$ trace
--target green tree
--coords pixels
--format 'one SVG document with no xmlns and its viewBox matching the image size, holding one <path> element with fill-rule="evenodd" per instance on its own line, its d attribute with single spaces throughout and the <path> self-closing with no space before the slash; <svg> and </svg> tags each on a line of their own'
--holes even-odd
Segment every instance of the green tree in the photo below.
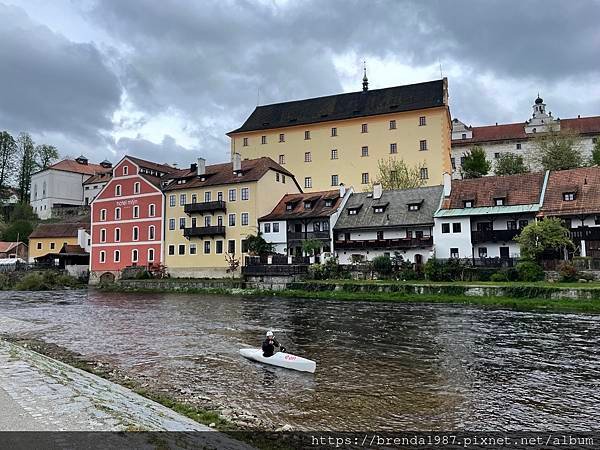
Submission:
<svg viewBox="0 0 600 450">
<path fill-rule="evenodd" d="M 0 134 L 0 192 L 7 187 L 15 168 L 17 152 L 17 145 L 13 137 L 7 131 L 2 131 Z"/>
<path fill-rule="evenodd" d="M 262 234 L 259 230 L 256 235 L 250 235 L 246 237 L 246 241 L 248 253 L 255 256 L 273 252 L 273 244 L 268 242 L 263 238 Z"/>
<path fill-rule="evenodd" d="M 373 262 L 373 268 L 379 275 L 384 277 L 388 276 L 392 273 L 393 269 L 392 261 L 389 256 L 382 255 L 374 258 L 372 262 Z"/>
<path fill-rule="evenodd" d="M 559 250 L 563 251 L 574 248 L 574 246 L 569 236 L 569 231 L 564 226 L 560 220 L 556 218 L 544 218 L 544 219 L 530 223 L 521 232 L 514 240 L 519 244 L 521 257 L 528 260 L 539 261 L 544 252 L 552 250 Z"/>
<path fill-rule="evenodd" d="M 17 140 L 17 152 L 20 159 L 20 164 L 18 178 L 18 186 L 20 193 L 20 202 L 29 202 L 29 197 L 31 180 L 31 176 L 36 167 L 35 152 L 35 146 L 32 139 L 28 133 L 20 133 L 20 134 Z"/>
<path fill-rule="evenodd" d="M 59 158 L 59 156 L 57 148 L 51 145 L 44 144 L 40 144 L 35 147 L 35 153 L 37 168 L 41 170 L 48 168 L 51 164 Z"/>
<path fill-rule="evenodd" d="M 570 130 L 558 130 L 557 127 L 549 127 L 548 131 L 537 134 L 533 142 L 531 157 L 532 161 L 546 170 L 563 170 L 577 168 L 583 166 L 585 161 L 582 152 L 582 145 L 580 135 Z"/>
<path fill-rule="evenodd" d="M 10 242 L 23 241 L 27 241 L 34 228 L 33 222 L 26 220 L 16 220 L 18 221 L 11 222 L 8 226 L 4 231 L 2 238 L 3 241 Z"/>
<path fill-rule="evenodd" d="M 600 166 L 600 139 L 597 139 L 595 143 L 592 151 L 591 160 L 591 164 L 598 166 Z"/>
<path fill-rule="evenodd" d="M 372 190 L 373 184 L 381 183 L 383 190 L 402 189 L 416 188 L 422 186 L 426 183 L 426 179 L 421 177 L 421 169 L 425 167 L 425 162 L 419 165 L 411 166 L 407 165 L 405 161 L 401 158 L 391 157 L 387 159 L 380 159 L 378 162 L 378 171 L 376 179 L 367 190 Z"/>
<path fill-rule="evenodd" d="M 319 240 L 315 239 L 307 239 L 303 241 L 302 242 L 302 249 L 303 253 L 309 256 L 313 256 L 317 253 L 316 252 L 320 250 L 321 246 L 321 242 Z"/>
<path fill-rule="evenodd" d="M 485 151 L 479 146 L 474 146 L 470 151 L 464 154 L 464 158 L 461 164 L 461 169 L 463 178 L 478 178 L 487 175 L 491 168 L 491 163 L 486 158 Z"/>
<path fill-rule="evenodd" d="M 12 222 L 20 220 L 36 221 L 38 220 L 37 216 L 34 212 L 32 206 L 26 203 L 17 203 L 14 207 L 10 213 L 10 221 Z"/>
<path fill-rule="evenodd" d="M 520 174 L 529 172 L 529 168 L 525 165 L 524 159 L 522 155 L 518 155 L 511 153 L 501 153 L 499 157 L 496 159 L 495 168 L 495 175 L 509 175 Z"/>
</svg>

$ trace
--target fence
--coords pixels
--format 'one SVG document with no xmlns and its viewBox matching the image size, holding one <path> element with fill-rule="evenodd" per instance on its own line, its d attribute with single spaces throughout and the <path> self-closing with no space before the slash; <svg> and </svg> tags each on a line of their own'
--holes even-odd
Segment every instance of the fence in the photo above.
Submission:
<svg viewBox="0 0 600 450">
<path fill-rule="evenodd" d="M 248 265 L 243 267 L 242 268 L 242 274 L 248 276 L 282 276 L 303 275 L 308 273 L 308 265 Z"/>
<path fill-rule="evenodd" d="M 310 265 L 310 257 L 305 257 L 295 256 L 289 257 L 286 255 L 274 254 L 272 255 L 250 256 L 246 258 L 245 264 L 246 266 L 265 265 Z"/>
</svg>

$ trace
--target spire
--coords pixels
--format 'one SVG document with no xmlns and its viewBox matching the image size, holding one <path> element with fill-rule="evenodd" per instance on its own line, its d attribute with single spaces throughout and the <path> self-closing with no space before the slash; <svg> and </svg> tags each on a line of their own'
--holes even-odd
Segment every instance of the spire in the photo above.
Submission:
<svg viewBox="0 0 600 450">
<path fill-rule="evenodd" d="M 362 80 L 362 84 L 363 90 L 364 91 L 366 92 L 368 89 L 368 80 L 366 70 L 366 61 L 363 61 L 363 69 L 364 75 Z"/>
</svg>

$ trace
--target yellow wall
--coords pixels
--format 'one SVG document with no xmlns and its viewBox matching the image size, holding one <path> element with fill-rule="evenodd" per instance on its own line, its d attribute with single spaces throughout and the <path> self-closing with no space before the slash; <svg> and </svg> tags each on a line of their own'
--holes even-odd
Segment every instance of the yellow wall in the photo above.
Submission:
<svg viewBox="0 0 600 450">
<path fill-rule="evenodd" d="M 77 237 L 57 237 L 55 238 L 31 238 L 29 241 L 29 260 L 33 261 L 34 258 L 45 255 L 49 253 L 58 253 L 61 249 L 65 243 L 69 245 L 78 245 Z M 41 249 L 38 249 L 38 244 L 42 243 L 41 244 Z M 52 250 L 51 246 L 52 242 L 54 244 L 54 248 Z"/>
<path fill-rule="evenodd" d="M 165 264 L 176 276 L 178 269 L 211 268 L 227 268 L 225 254 L 228 248 L 228 240 L 236 240 L 236 256 L 243 261 L 241 241 L 248 235 L 254 235 L 257 231 L 257 219 L 269 213 L 286 193 L 297 193 L 299 190 L 291 177 L 286 176 L 283 184 L 281 174 L 278 182 L 274 171 L 268 171 L 259 181 L 244 183 L 170 191 L 166 192 L 165 253 Z M 186 203 L 191 203 L 191 194 L 196 194 L 198 203 L 204 202 L 205 191 L 211 191 L 211 201 L 216 201 L 218 192 L 223 191 L 223 199 L 226 203 L 226 211 L 217 211 L 211 214 L 211 226 L 218 225 L 218 216 L 222 215 L 227 236 L 201 237 L 193 237 L 188 240 L 183 235 L 183 230 L 179 229 L 179 218 L 186 218 L 186 227 L 191 227 L 191 218 L 196 217 L 196 227 L 204 227 L 204 216 L 199 213 L 189 215 L 185 214 L 183 206 L 179 205 L 179 194 L 186 193 Z M 241 214 L 245 212 L 249 213 L 249 226 L 241 226 Z M 241 200 L 241 188 L 249 187 L 249 200 Z M 223 254 L 216 254 L 216 243 L 219 239 L 223 241 Z M 233 212 L 236 216 L 236 224 L 233 228 L 229 226 L 229 216 Z M 236 201 L 229 202 L 229 189 L 236 189 Z M 210 254 L 204 254 L 204 241 L 211 241 Z M 178 248 L 181 243 L 186 245 L 185 255 L 178 255 Z M 173 217 L 176 222 L 176 230 L 169 230 L 169 221 Z M 170 195 L 176 195 L 176 207 L 170 207 Z M 196 244 L 196 255 L 189 255 L 190 244 Z M 169 245 L 175 245 L 175 255 L 169 255 Z"/>
<path fill-rule="evenodd" d="M 378 160 L 392 157 L 401 158 L 411 166 L 425 164 L 429 176 L 426 185 L 438 185 L 442 183 L 442 173 L 451 171 L 450 162 L 451 128 L 449 111 L 447 106 L 416 111 L 390 114 L 338 121 L 324 122 L 316 124 L 234 134 L 231 135 L 231 151 L 240 153 L 243 159 L 252 159 L 264 156 L 271 157 L 274 161 L 279 162 L 279 155 L 285 155 L 284 167 L 293 173 L 304 191 L 317 191 L 331 189 L 331 175 L 337 174 L 340 182 L 359 191 L 365 186 L 362 182 L 362 173 L 369 173 L 370 182 L 376 181 Z M 420 140 L 427 140 L 428 151 L 420 151 Z M 305 188 L 305 177 L 312 177 L 312 188 Z M 390 154 L 390 146 L 393 142 L 397 144 L 397 154 Z M 331 159 L 331 149 L 338 149 L 338 160 Z M 426 126 L 419 126 L 419 116 L 426 116 Z M 390 131 L 389 120 L 396 120 L 396 129 Z M 361 156 L 363 146 L 367 146 L 369 155 L 365 157 Z M 331 127 L 337 127 L 337 137 L 331 137 Z M 312 162 L 305 162 L 305 154 L 311 152 Z M 362 123 L 368 124 L 368 133 L 362 133 Z M 279 136 L 282 132 L 285 136 L 285 142 L 279 143 Z M 306 130 L 310 130 L 310 140 L 304 139 Z M 264 134 L 267 138 L 267 144 L 261 144 L 261 138 Z M 248 137 L 248 146 L 243 146 L 243 137 Z"/>
</svg>

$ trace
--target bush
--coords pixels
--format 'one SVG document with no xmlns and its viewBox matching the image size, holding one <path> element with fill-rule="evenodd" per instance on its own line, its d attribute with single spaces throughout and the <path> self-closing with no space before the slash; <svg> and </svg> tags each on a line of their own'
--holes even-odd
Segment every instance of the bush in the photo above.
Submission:
<svg viewBox="0 0 600 450">
<path fill-rule="evenodd" d="M 57 289 L 61 289 L 67 287 L 79 286 L 79 281 L 76 279 L 68 275 L 53 271 L 46 271 L 44 272 L 36 272 L 28 273 L 16 283 L 15 288 L 17 290 L 30 291 L 36 291 Z"/>
<path fill-rule="evenodd" d="M 409 261 L 400 261 L 395 267 L 397 274 L 397 278 L 401 280 L 418 280 L 423 279 L 424 275 L 422 270 L 416 270 L 415 265 Z"/>
<path fill-rule="evenodd" d="M 435 258 L 430 258 L 426 263 L 424 267 L 424 273 L 427 280 L 434 281 L 444 281 L 444 264 L 440 261 Z"/>
<path fill-rule="evenodd" d="M 314 264 L 310 266 L 309 271 L 309 277 L 315 280 L 338 279 L 346 279 L 350 278 L 350 274 L 348 270 L 343 266 L 339 264 L 337 259 L 333 258 L 328 258 L 325 263 L 321 264 Z"/>
<path fill-rule="evenodd" d="M 519 281 L 531 282 L 540 281 L 544 279 L 544 272 L 541 266 L 536 263 L 532 261 L 524 261 L 517 264 L 516 269 L 519 275 Z"/>
<path fill-rule="evenodd" d="M 501 271 L 495 273 L 490 276 L 490 281 L 495 282 L 504 282 L 508 281 L 508 278 L 506 272 Z"/>
<path fill-rule="evenodd" d="M 373 269 L 381 276 L 389 276 L 393 270 L 391 258 L 388 256 L 378 256 L 373 259 Z"/>
<path fill-rule="evenodd" d="M 577 281 L 579 278 L 578 270 L 572 263 L 568 262 L 564 262 L 559 265 L 558 271 L 560 276 L 560 282 L 570 282 Z"/>
<path fill-rule="evenodd" d="M 424 266 L 424 272 L 427 279 L 433 281 L 462 281 L 476 277 L 476 269 L 468 266 L 468 265 L 457 259 L 451 259 L 445 262 L 443 262 L 434 258 L 430 258 Z"/>
</svg>

